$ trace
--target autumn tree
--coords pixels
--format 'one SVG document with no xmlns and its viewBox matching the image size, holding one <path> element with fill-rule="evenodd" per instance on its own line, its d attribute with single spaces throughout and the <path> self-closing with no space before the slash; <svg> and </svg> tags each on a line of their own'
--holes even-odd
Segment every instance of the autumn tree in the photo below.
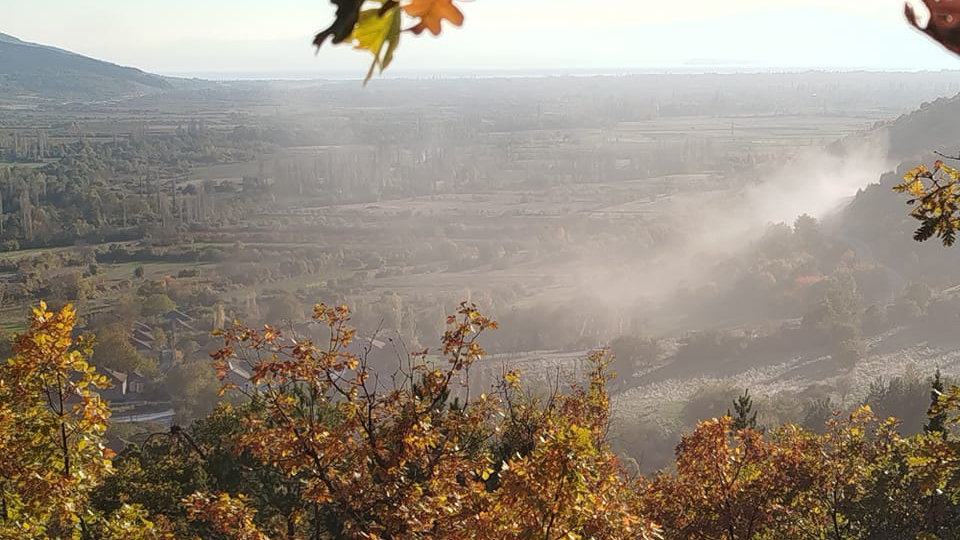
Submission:
<svg viewBox="0 0 960 540">
<path fill-rule="evenodd" d="M 774 514 L 783 499 L 789 472 L 787 468 L 769 466 L 775 447 L 758 432 L 751 430 L 734 430 L 730 415 L 699 423 L 692 433 L 684 435 L 676 451 L 676 474 L 658 473 L 641 490 L 643 512 L 650 518 L 663 526 L 666 539 L 745 540 L 759 537 L 774 526 Z"/>
<path fill-rule="evenodd" d="M 243 389 L 259 412 L 244 417 L 242 428 L 233 441 L 236 449 L 280 471 L 285 480 L 299 487 L 299 506 L 288 514 L 289 522 L 273 523 L 262 521 L 249 495 L 241 491 L 196 493 L 187 499 L 188 514 L 231 538 L 313 538 L 323 534 L 333 538 L 463 538 L 484 539 L 525 538 L 638 538 L 653 530 L 636 512 L 636 493 L 605 444 L 608 414 L 606 362 L 600 354 L 590 357 L 594 367 L 587 386 L 575 385 L 543 402 L 525 398 L 517 374 L 508 373 L 496 392 L 469 395 L 469 370 L 484 355 L 477 338 L 497 325 L 471 305 L 462 304 L 456 315 L 450 317 L 437 357 L 423 350 L 404 360 L 395 381 L 378 380 L 367 370 L 365 358 L 348 351 L 355 332 L 348 327 L 349 312 L 343 307 L 316 306 L 314 319 L 327 325 L 330 337 L 322 346 L 267 325 L 261 332 L 239 325 L 224 333 L 225 346 L 213 356 L 223 377 L 230 362 L 247 366 L 252 375 Z"/>
<path fill-rule="evenodd" d="M 866 405 L 853 411 L 848 417 L 836 413 L 822 435 L 791 425 L 779 426 L 765 436 L 750 430 L 734 431 L 730 416 L 701 423 L 692 434 L 685 435 L 677 449 L 676 474 L 659 473 L 640 491 L 645 514 L 663 524 L 665 539 L 767 539 L 852 540 L 917 538 L 949 538 L 960 524 L 960 506 L 956 505 L 958 473 L 957 445 L 934 435 L 918 435 L 905 440 L 897 434 L 895 419 L 879 421 Z"/>
<path fill-rule="evenodd" d="M 33 311 L 29 328 L 15 343 L 12 356 L 0 368 L 0 523 L 0 538 L 159 538 L 163 536 L 147 521 L 145 512 L 135 507 L 120 504 L 109 517 L 93 512 L 89 504 L 89 494 L 112 470 L 112 452 L 104 446 L 103 435 L 107 426 L 109 408 L 96 392 L 110 384 L 87 363 L 91 353 L 87 339 L 72 337 L 77 313 L 69 304 L 57 312 L 50 312 L 42 301 Z"/>
<path fill-rule="evenodd" d="M 787 537 L 841 540 L 851 538 L 864 538 L 863 531 L 868 524 L 863 518 L 863 510 L 870 506 L 862 504 L 864 495 L 871 492 L 871 476 L 877 463 L 892 440 L 898 439 L 892 423 L 884 423 L 874 431 L 870 428 L 878 421 L 868 407 L 862 406 L 845 418 L 838 414 L 828 421 L 826 432 L 821 435 L 813 435 L 789 428 L 778 442 L 783 447 L 793 449 L 806 449 L 796 452 L 800 459 L 793 467 L 797 473 L 793 480 L 799 489 L 793 503 L 796 510 L 782 525 Z"/>
</svg>

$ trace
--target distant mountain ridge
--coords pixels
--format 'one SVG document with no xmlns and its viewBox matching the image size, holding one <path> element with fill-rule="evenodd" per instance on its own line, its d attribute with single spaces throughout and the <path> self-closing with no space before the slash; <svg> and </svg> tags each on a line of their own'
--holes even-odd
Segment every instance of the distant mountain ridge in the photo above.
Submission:
<svg viewBox="0 0 960 540">
<path fill-rule="evenodd" d="M 9 101 L 40 100 L 71 101 L 92 101 L 118 98 L 162 91 L 173 87 L 172 83 L 162 76 L 151 74 L 135 68 L 123 66 L 95 59 L 54 47 L 26 42 L 8 34 L 0 33 L 0 104 Z"/>
</svg>

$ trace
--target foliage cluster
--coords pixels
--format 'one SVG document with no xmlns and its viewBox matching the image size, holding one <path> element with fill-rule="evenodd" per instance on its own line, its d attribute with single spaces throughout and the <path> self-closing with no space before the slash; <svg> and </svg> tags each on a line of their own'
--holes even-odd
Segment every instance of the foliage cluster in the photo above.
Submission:
<svg viewBox="0 0 960 540">
<path fill-rule="evenodd" d="M 225 405 L 187 430 L 178 428 L 126 449 L 115 461 L 101 445 L 109 411 L 89 386 L 106 384 L 83 360 L 87 351 L 74 350 L 72 307 L 53 314 L 40 309 L 1 374 L 5 456 L 19 447 L 24 461 L 4 471 L 5 531 L 30 530 L 34 536 L 92 538 L 129 526 L 131 535 L 219 538 L 625 538 L 646 537 L 655 531 L 637 512 L 637 493 L 605 442 L 608 413 L 606 362 L 599 353 L 590 359 L 594 367 L 586 386 L 574 385 L 541 401 L 527 394 L 516 373 L 507 373 L 494 393 L 470 397 L 469 371 L 484 353 L 476 338 L 497 324 L 463 303 L 456 315 L 449 316 L 440 354 L 413 353 L 389 383 L 367 371 L 365 357 L 349 351 L 354 335 L 346 308 L 316 306 L 314 320 L 330 329 L 329 341 L 319 344 L 268 325 L 260 332 L 239 324 L 223 332 L 224 346 L 212 356 L 227 390 L 249 396 L 238 409 Z M 69 409 L 93 418 L 89 424 L 67 417 L 63 404 L 77 394 L 83 401 Z M 251 377 L 241 382 L 227 376 L 234 362 L 247 365 Z M 60 402 L 49 403 L 47 385 L 68 384 Z M 31 368 L 53 378 L 43 388 L 23 385 L 22 379 L 42 381 Z M 40 474 L 49 480 L 38 487 L 30 483 Z M 28 497 L 45 497 L 28 506 Z M 166 516 L 148 522 L 147 515 Z"/>
<path fill-rule="evenodd" d="M 392 61 L 400 40 L 404 15 L 416 20 L 416 24 L 406 30 L 418 35 L 426 30 L 435 35 L 440 35 L 443 19 L 456 26 L 463 24 L 464 16 L 451 0 L 349 0 L 331 0 L 337 7 L 336 18 L 329 27 L 315 36 L 313 44 L 319 49 L 329 37 L 334 44 L 351 43 L 356 49 L 368 51 L 375 57 L 364 81 L 368 82 L 378 67 L 381 73 Z"/>
<path fill-rule="evenodd" d="M 227 391 L 248 397 L 237 405 L 221 404 L 211 416 L 129 446 L 116 458 L 102 443 L 110 412 L 96 391 L 108 383 L 89 366 L 87 340 L 73 337 L 75 314 L 70 306 L 51 313 L 42 304 L 0 372 L 0 449 L 4 454 L 0 538 L 212 538 L 216 539 L 319 538 L 582 538 L 753 539 L 824 538 L 837 539 L 948 538 L 960 525 L 960 442 L 948 433 L 960 407 L 960 387 L 935 390 L 927 433 L 902 438 L 893 419 L 880 420 L 864 405 L 847 417 L 834 413 L 820 434 L 789 424 L 758 432 L 748 393 L 735 402 L 736 419 L 727 415 L 700 423 L 677 447 L 675 471 L 644 478 L 628 478 L 605 440 L 610 416 L 604 355 L 592 355 L 587 383 L 538 397 L 523 387 L 517 372 L 507 372 L 491 394 L 472 395 L 469 374 L 484 354 L 477 338 L 498 325 L 465 302 L 449 319 L 439 352 L 414 351 L 390 378 L 368 372 L 366 356 L 352 352 L 348 309 L 318 305 L 312 318 L 330 332 L 323 344 L 269 325 L 258 331 L 238 323 L 223 332 L 224 346 L 212 356 Z M 245 365 L 251 374 L 244 381 L 229 377 L 232 365 Z"/>
<path fill-rule="evenodd" d="M 894 191 L 902 193 L 906 192 L 913 197 L 906 202 L 914 207 L 910 215 L 922 223 L 913 236 L 916 241 L 925 241 L 935 236 L 941 240 L 944 246 L 952 246 L 956 240 L 957 230 L 960 226 L 960 219 L 957 215 L 960 193 L 957 185 L 960 180 L 960 171 L 945 164 L 940 160 L 936 160 L 932 170 L 921 164 L 903 175 L 904 182 L 893 187 Z"/>
</svg>

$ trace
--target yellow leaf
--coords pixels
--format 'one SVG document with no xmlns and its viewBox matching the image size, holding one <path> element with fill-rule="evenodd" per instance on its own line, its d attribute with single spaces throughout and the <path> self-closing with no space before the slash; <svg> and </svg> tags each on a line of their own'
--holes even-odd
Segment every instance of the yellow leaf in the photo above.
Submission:
<svg viewBox="0 0 960 540">
<path fill-rule="evenodd" d="M 392 62 L 393 55 L 399 43 L 401 18 L 400 17 L 400 10 L 394 7 L 381 14 L 381 9 L 370 9 L 361 11 L 356 25 L 351 36 L 355 48 L 359 50 L 366 50 L 373 54 L 374 59 L 364 81 L 364 85 L 369 81 L 378 66 L 381 72 Z"/>
<path fill-rule="evenodd" d="M 921 179 L 918 177 L 910 183 L 907 187 L 908 192 L 912 195 L 917 196 L 923 195 L 924 189 L 924 185 Z"/>
<path fill-rule="evenodd" d="M 954 168 L 948 166 L 941 163 L 939 169 L 943 174 L 947 176 L 953 181 L 960 181 L 960 171 Z"/>
<path fill-rule="evenodd" d="M 906 172 L 903 176 L 904 182 L 910 182 L 916 179 L 918 176 L 929 173 L 928 169 L 922 164 Z"/>
</svg>

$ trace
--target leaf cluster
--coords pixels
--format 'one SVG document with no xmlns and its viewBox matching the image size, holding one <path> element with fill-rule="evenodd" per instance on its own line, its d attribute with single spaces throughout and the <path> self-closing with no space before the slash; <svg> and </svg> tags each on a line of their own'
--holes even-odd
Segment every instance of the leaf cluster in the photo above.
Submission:
<svg viewBox="0 0 960 540">
<path fill-rule="evenodd" d="M 0 524 L 0 538 L 163 538 L 167 534 L 148 520 L 142 508 L 119 504 L 111 514 L 97 513 L 90 504 L 90 494 L 113 470 L 113 452 L 105 446 L 103 438 L 111 411 L 96 391 L 110 386 L 108 380 L 88 363 L 91 353 L 88 338 L 73 336 L 77 311 L 70 305 L 52 313 L 42 301 L 33 311 L 30 326 L 14 345 L 13 356 L 0 366 Z"/>
<path fill-rule="evenodd" d="M 960 171 L 944 164 L 941 160 L 936 160 L 932 171 L 922 164 L 904 174 L 902 183 L 891 188 L 897 193 L 908 193 L 911 197 L 906 203 L 914 207 L 909 214 L 921 223 L 914 235 L 915 241 L 925 241 L 935 236 L 941 240 L 944 246 L 952 246 L 956 240 L 957 231 L 960 226 L 960 216 L 956 213 L 960 207 L 960 192 L 957 185 L 960 180 Z"/>
<path fill-rule="evenodd" d="M 901 438 L 895 419 L 879 420 L 866 405 L 845 416 L 835 411 L 821 435 L 789 424 L 763 435 L 751 429 L 736 429 L 730 416 L 703 422 L 690 434 L 684 436 L 677 449 L 676 474 L 659 473 L 641 488 L 642 513 L 662 525 L 666 539 L 821 539 L 952 538 L 960 519 L 960 492 L 955 483 L 960 476 L 959 443 L 934 433 Z"/>
<path fill-rule="evenodd" d="M 450 316 L 437 354 L 424 350 L 409 354 L 389 382 L 372 375 L 356 345 L 347 307 L 317 305 L 312 319 L 329 333 L 317 343 L 296 331 L 267 326 L 257 330 L 238 323 L 221 333 L 225 345 L 212 355 L 228 391 L 247 396 L 243 406 L 224 405 L 186 430 L 176 427 L 128 448 L 115 459 L 102 443 L 110 411 L 95 392 L 107 382 L 90 367 L 88 340 L 74 337 L 75 312 L 71 306 L 51 313 L 41 304 L 0 374 L 0 538 L 159 539 L 202 537 L 220 540 L 314 539 L 627 539 L 663 537 L 669 540 L 953 538 L 960 525 L 960 442 L 950 435 L 948 427 L 960 421 L 960 389 L 934 381 L 930 414 L 936 429 L 907 439 L 899 436 L 895 419 L 880 420 L 866 405 L 846 416 L 834 411 L 821 434 L 789 424 L 766 432 L 755 431 L 751 398 L 746 392 L 733 404 L 737 414 L 701 422 L 677 447 L 675 472 L 629 480 L 605 441 L 610 415 L 608 360 L 601 351 L 590 356 L 587 379 L 538 398 L 525 389 L 518 372 L 507 372 L 489 394 L 472 395 L 469 372 L 485 355 L 478 338 L 498 325 L 465 302 Z M 251 373 L 243 384 L 225 382 L 239 363 Z"/>
<path fill-rule="evenodd" d="M 373 55 L 373 60 L 364 80 L 365 85 L 377 70 L 382 73 L 391 63 L 399 45 L 404 18 L 414 19 L 415 24 L 406 30 L 418 35 L 427 30 L 435 36 L 441 33 L 443 19 L 456 26 L 461 26 L 465 17 L 452 0 L 409 0 L 402 2 L 395 0 L 330 0 L 337 7 L 335 19 L 330 26 L 316 35 L 313 43 L 319 50 L 328 39 L 334 44 L 349 43 L 359 50 L 364 50 Z"/>
<path fill-rule="evenodd" d="M 544 402 L 526 395 L 516 373 L 507 373 L 491 394 L 470 395 L 469 370 L 485 354 L 477 338 L 498 325 L 465 302 L 449 317 L 438 355 L 431 357 L 428 350 L 411 353 L 389 385 L 369 374 L 364 356 L 351 346 L 355 337 L 346 307 L 316 306 L 313 319 L 329 329 L 329 338 L 319 346 L 304 337 L 268 326 L 261 331 L 238 325 L 224 333 L 224 347 L 212 356 L 223 375 L 233 362 L 244 363 L 252 374 L 245 388 L 228 385 L 227 390 L 241 391 L 263 406 L 261 412 L 244 417 L 242 429 L 233 440 L 237 449 L 280 471 L 286 479 L 300 486 L 301 507 L 292 512 L 298 517 L 286 537 L 307 538 L 325 534 L 335 538 L 461 538 L 484 539 L 519 538 L 638 538 L 654 531 L 636 512 L 637 497 L 605 442 L 608 413 L 606 362 L 600 352 L 589 359 L 594 367 L 587 386 L 574 385 Z M 195 493 L 186 499 L 192 518 L 209 521 L 215 531 L 237 531 L 231 538 L 261 538 L 260 534 L 279 535 L 279 530 L 259 521 L 239 493 Z"/>
</svg>

